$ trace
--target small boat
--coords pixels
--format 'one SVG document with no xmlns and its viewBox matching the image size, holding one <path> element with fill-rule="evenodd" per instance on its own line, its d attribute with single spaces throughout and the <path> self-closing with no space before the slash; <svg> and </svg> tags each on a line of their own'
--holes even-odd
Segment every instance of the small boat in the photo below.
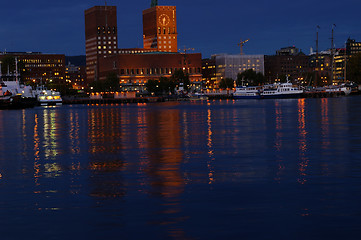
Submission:
<svg viewBox="0 0 361 240">
<path fill-rule="evenodd" d="M 236 87 L 236 89 L 234 93 L 233 94 L 233 98 L 236 99 L 260 99 L 261 97 L 261 93 L 263 89 L 263 87 L 259 86 L 239 86 L 241 87 Z"/>
<path fill-rule="evenodd" d="M 195 93 L 193 94 L 189 94 L 188 97 L 189 95 L 189 100 L 208 100 L 209 98 L 206 94 L 202 93 Z"/>
<path fill-rule="evenodd" d="M 293 84 L 288 82 L 286 83 L 275 84 L 269 85 L 265 85 L 264 88 L 263 92 L 261 93 L 261 97 L 264 98 L 299 98 L 303 92 L 303 90 L 299 89 L 299 88 L 292 85 Z"/>
<path fill-rule="evenodd" d="M 39 87 L 34 91 L 37 98 L 38 104 L 42 106 L 49 106 L 62 105 L 62 99 L 60 93 L 56 91 L 46 89 L 44 86 L 40 86 L 42 87 Z"/>
</svg>

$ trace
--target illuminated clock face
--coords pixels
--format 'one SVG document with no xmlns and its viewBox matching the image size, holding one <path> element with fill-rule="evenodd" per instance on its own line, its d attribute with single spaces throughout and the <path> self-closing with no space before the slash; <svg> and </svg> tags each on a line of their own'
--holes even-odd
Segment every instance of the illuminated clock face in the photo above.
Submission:
<svg viewBox="0 0 361 240">
<path fill-rule="evenodd" d="M 165 14 L 163 14 L 159 16 L 159 21 L 160 25 L 161 25 L 165 26 L 169 24 L 170 20 L 169 16 Z"/>
</svg>

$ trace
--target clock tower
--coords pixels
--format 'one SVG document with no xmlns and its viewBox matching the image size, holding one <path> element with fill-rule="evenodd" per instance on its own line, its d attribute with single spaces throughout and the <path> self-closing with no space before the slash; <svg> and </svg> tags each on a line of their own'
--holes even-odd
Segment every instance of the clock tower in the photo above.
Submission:
<svg viewBox="0 0 361 240">
<path fill-rule="evenodd" d="M 143 44 L 145 49 L 154 49 L 155 51 L 166 52 L 178 52 L 177 41 L 177 36 L 176 13 L 176 6 L 158 6 L 156 1 L 152 1 L 152 7 L 148 9 L 143 11 Z"/>
</svg>

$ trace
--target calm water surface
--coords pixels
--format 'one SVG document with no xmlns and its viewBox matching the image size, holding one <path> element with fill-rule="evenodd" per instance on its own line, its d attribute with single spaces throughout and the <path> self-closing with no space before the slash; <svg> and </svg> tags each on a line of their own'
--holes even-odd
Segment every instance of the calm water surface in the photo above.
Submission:
<svg viewBox="0 0 361 240">
<path fill-rule="evenodd" d="M 361 228 L 361 97 L 351 97 L 319 99 L 214 101 L 204 102 L 177 102 L 153 104 L 113 105 L 79 105 L 7 111 L 0 111 L 0 239 L 234 239 L 360 239 Z"/>
</svg>

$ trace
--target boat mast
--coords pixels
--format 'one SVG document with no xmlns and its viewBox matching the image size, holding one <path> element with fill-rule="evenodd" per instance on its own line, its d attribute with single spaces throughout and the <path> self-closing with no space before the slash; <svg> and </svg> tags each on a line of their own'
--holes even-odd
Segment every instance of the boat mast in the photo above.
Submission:
<svg viewBox="0 0 361 240">
<path fill-rule="evenodd" d="M 318 38 L 319 32 L 318 32 L 320 28 L 317 24 L 316 30 L 317 28 L 316 39 L 316 75 L 314 83 L 314 85 L 318 84 L 319 72 L 319 59 L 318 44 Z"/>
<path fill-rule="evenodd" d="M 334 78 L 334 27 L 337 25 L 333 24 L 332 27 L 331 45 L 331 84 L 333 84 Z"/>
<path fill-rule="evenodd" d="M 345 51 L 344 56 L 345 54 L 344 63 L 344 83 L 346 83 L 347 79 L 346 81 L 347 77 L 347 73 L 346 71 L 347 63 L 347 49 L 346 51 L 347 47 L 347 43 L 345 43 Z"/>
<path fill-rule="evenodd" d="M 15 68 L 16 66 L 15 75 L 15 79 L 17 83 L 18 81 L 18 60 L 16 56 L 15 61 Z"/>
</svg>

